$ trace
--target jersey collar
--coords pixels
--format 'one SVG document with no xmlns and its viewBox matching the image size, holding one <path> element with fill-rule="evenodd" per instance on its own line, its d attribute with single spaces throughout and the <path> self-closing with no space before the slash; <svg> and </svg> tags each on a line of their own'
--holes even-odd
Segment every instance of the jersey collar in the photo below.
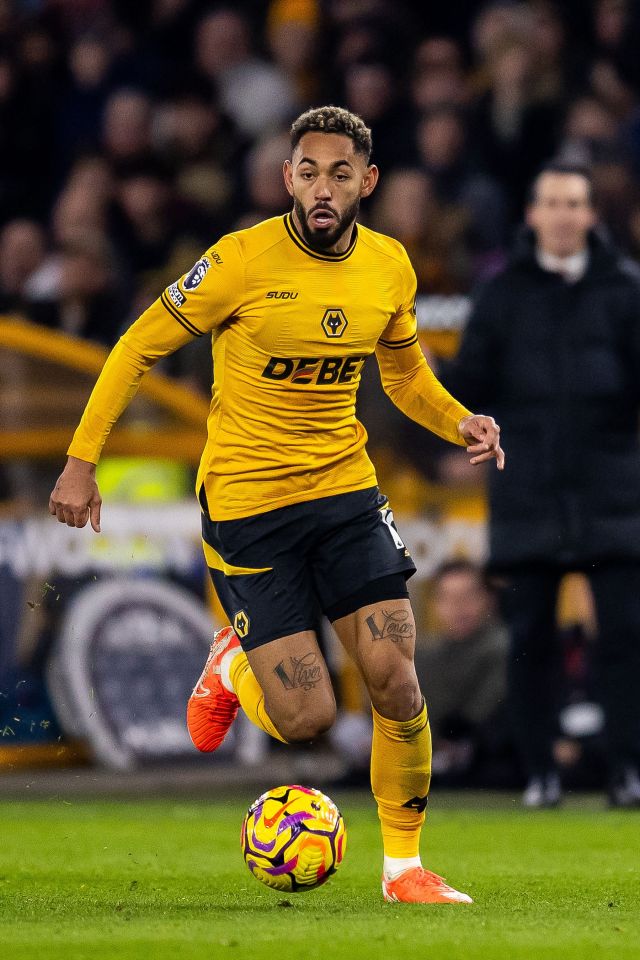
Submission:
<svg viewBox="0 0 640 960">
<path fill-rule="evenodd" d="M 304 252 L 313 258 L 327 262 L 340 262 L 346 260 L 352 253 L 355 248 L 358 234 L 357 224 L 354 224 L 351 239 L 347 250 L 342 253 L 319 252 L 308 246 L 298 231 L 293 220 L 291 213 L 287 213 L 283 218 L 286 229 L 292 241 Z"/>
</svg>

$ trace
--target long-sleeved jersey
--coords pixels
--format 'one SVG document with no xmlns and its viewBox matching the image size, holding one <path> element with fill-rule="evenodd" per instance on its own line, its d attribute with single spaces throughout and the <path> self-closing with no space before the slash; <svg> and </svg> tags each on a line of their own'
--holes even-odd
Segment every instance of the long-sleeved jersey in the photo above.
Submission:
<svg viewBox="0 0 640 960">
<path fill-rule="evenodd" d="M 289 214 L 225 236 L 203 255 L 190 272 L 168 287 L 122 337 L 112 351 L 95 386 L 68 453 L 86 461 L 97 462 L 109 431 L 136 391 L 140 378 L 154 363 L 196 337 L 212 334 L 214 378 L 206 442 L 196 484 L 204 486 L 212 519 L 236 519 L 294 503 L 373 486 L 376 481 L 374 468 L 365 450 L 366 431 L 355 415 L 356 394 L 364 361 L 375 351 L 384 388 L 396 405 L 414 420 L 449 441 L 463 444 L 457 425 L 469 412 L 444 389 L 429 368 L 418 344 L 415 311 L 416 277 L 401 243 L 361 226 L 355 227 L 348 250 L 341 254 L 319 253 L 305 244 Z"/>
</svg>

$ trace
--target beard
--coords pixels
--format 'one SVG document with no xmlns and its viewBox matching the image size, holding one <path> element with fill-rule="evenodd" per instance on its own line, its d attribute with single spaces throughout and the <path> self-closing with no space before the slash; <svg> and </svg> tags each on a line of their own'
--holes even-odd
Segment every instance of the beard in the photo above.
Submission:
<svg viewBox="0 0 640 960">
<path fill-rule="evenodd" d="M 358 214 L 360 203 L 359 197 L 347 208 L 341 216 L 337 216 L 337 212 L 331 205 L 325 205 L 336 217 L 337 222 L 331 229 L 313 230 L 308 224 L 308 214 L 322 204 L 317 205 L 306 211 L 301 201 L 294 197 L 294 209 L 301 227 L 302 236 L 305 242 L 310 248 L 320 252 L 326 251 L 338 242 L 347 230 L 351 228 Z"/>
</svg>

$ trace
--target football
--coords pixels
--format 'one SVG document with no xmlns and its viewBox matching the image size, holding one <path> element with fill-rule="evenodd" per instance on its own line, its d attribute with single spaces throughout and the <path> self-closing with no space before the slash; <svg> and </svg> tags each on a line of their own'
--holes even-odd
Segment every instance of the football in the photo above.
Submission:
<svg viewBox="0 0 640 960">
<path fill-rule="evenodd" d="M 332 800 L 317 789 L 298 785 L 287 785 L 271 789 L 256 799 L 249 808 L 242 824 L 241 843 L 244 859 L 253 876 L 271 888 L 285 892 L 300 892 L 314 889 L 326 882 L 336 870 L 343 859 L 346 847 L 346 828 L 342 815 Z"/>
</svg>

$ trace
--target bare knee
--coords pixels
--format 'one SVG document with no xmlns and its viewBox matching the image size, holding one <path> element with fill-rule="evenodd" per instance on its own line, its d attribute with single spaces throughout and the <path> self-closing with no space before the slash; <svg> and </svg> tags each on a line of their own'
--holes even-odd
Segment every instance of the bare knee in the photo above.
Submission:
<svg viewBox="0 0 640 960">
<path fill-rule="evenodd" d="M 307 742 L 315 740 L 328 731 L 334 724 L 336 717 L 336 706 L 334 702 L 324 704 L 311 711 L 303 708 L 293 713 L 280 716 L 274 720 L 278 730 L 288 742 Z"/>
<path fill-rule="evenodd" d="M 422 696 L 414 670 L 409 672 L 403 671 L 381 675 L 370 680 L 369 685 L 369 691 L 372 703 L 377 712 L 389 719 L 401 721 L 410 719 L 416 716 L 422 707 Z"/>
</svg>

